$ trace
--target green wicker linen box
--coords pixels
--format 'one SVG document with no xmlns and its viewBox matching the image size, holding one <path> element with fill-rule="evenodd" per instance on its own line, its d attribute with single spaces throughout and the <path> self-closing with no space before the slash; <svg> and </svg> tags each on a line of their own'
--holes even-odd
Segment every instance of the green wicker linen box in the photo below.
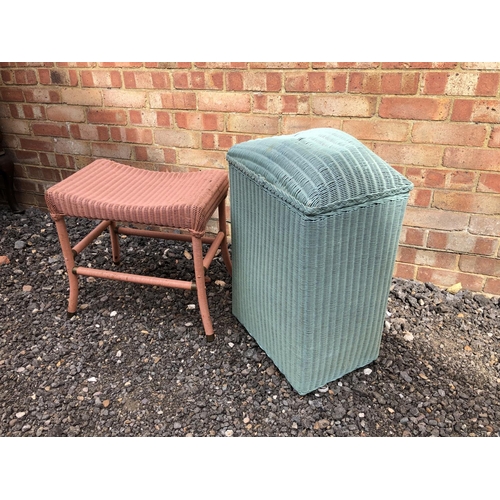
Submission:
<svg viewBox="0 0 500 500">
<path fill-rule="evenodd" d="M 296 391 L 303 395 L 370 363 L 378 357 L 389 291 L 402 222 L 412 183 L 353 137 L 339 130 L 320 128 L 289 135 L 252 140 L 233 146 L 227 153 L 230 183 L 233 277 L 233 314 L 271 359 Z"/>
</svg>

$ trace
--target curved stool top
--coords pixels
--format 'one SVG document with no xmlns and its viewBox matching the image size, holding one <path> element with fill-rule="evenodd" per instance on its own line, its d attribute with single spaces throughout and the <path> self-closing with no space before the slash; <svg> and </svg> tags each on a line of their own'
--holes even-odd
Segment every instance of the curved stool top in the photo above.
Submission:
<svg viewBox="0 0 500 500">
<path fill-rule="evenodd" d="M 62 215 L 153 225 L 186 229 L 195 234 L 203 234 L 208 221 L 227 192 L 229 184 L 227 171 L 207 170 L 186 173 L 178 172 L 161 172 L 145 170 L 104 159 L 98 159 L 47 190 L 45 196 L 50 213 L 54 216 Z"/>
</svg>

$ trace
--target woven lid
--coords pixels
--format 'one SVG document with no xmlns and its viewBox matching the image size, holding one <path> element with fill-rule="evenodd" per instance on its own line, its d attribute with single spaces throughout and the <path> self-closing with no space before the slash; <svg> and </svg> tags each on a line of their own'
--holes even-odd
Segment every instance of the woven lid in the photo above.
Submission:
<svg viewBox="0 0 500 500">
<path fill-rule="evenodd" d="M 252 140 L 233 146 L 227 154 L 229 166 L 240 170 L 260 185 L 307 215 L 316 215 L 358 205 L 380 199 L 407 193 L 413 188 L 413 184 L 359 141 L 345 132 L 328 128 L 317 128 L 289 135 Z"/>
</svg>

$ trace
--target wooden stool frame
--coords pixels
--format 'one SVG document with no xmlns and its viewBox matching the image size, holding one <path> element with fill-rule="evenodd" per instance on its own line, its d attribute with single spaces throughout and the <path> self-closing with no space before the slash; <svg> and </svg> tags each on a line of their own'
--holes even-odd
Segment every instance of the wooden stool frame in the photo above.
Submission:
<svg viewBox="0 0 500 500">
<path fill-rule="evenodd" d="M 220 247 L 222 257 L 229 274 L 233 273 L 227 240 L 226 206 L 225 205 L 227 192 L 218 206 L 218 234 L 214 236 L 203 236 L 192 234 L 182 234 L 152 230 L 145 230 L 119 225 L 114 220 L 103 220 L 86 236 L 75 245 L 71 246 L 64 216 L 52 216 L 55 223 L 68 275 L 70 288 L 67 314 L 69 318 L 76 314 L 78 297 L 78 276 L 89 276 L 120 281 L 197 291 L 200 312 L 207 342 L 214 341 L 214 332 L 208 305 L 206 290 L 205 274 L 214 258 L 217 251 Z M 76 265 L 75 258 L 109 227 L 112 252 L 112 259 L 114 264 L 120 264 L 120 252 L 118 234 L 172 240 L 191 241 L 192 245 L 195 277 L 195 281 L 186 281 L 91 268 Z M 204 257 L 202 243 L 211 244 Z"/>
</svg>

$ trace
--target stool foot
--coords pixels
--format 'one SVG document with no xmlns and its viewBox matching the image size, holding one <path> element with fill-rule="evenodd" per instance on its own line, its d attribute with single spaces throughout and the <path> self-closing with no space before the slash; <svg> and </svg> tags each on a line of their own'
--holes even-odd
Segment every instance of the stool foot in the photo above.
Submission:
<svg viewBox="0 0 500 500">
<path fill-rule="evenodd" d="M 193 236 L 192 238 L 193 254 L 194 266 L 198 299 L 201 316 L 204 329 L 207 339 L 213 336 L 213 329 L 208 304 L 205 283 L 205 271 L 203 265 L 202 243 L 201 238 Z"/>
<path fill-rule="evenodd" d="M 69 312 L 68 310 L 67 315 L 67 319 L 70 319 L 76 315 L 76 312 Z"/>
<path fill-rule="evenodd" d="M 214 342 L 215 338 L 215 334 L 211 334 L 213 335 L 206 335 L 205 338 L 206 336 L 206 341 L 207 343 L 211 343 Z"/>
</svg>

